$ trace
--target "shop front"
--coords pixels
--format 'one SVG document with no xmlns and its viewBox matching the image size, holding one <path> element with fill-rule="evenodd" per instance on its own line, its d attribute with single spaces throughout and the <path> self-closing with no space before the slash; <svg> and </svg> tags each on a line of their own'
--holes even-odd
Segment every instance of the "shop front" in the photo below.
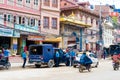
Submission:
<svg viewBox="0 0 120 80">
<path fill-rule="evenodd" d="M 11 54 L 14 54 L 15 53 L 16 55 L 17 51 L 17 40 L 19 37 L 18 33 L 13 29 L 10 29 L 6 28 L 8 29 L 4 28 L 0 28 L 0 47 L 4 48 L 8 48 L 11 52 Z"/>
<path fill-rule="evenodd" d="M 10 29 L 0 28 L 0 46 L 4 48 L 11 48 L 12 44 L 11 46 L 11 40 L 13 36 L 13 29 Z"/>
<path fill-rule="evenodd" d="M 40 44 L 43 39 L 44 39 L 43 36 L 41 36 L 38 30 L 38 26 L 32 26 L 34 27 L 28 26 L 15 24 L 15 29 L 18 30 L 19 30 L 20 34 L 20 38 L 18 40 L 18 54 L 20 54 L 24 51 L 28 51 L 29 45 L 34 44 Z"/>
</svg>

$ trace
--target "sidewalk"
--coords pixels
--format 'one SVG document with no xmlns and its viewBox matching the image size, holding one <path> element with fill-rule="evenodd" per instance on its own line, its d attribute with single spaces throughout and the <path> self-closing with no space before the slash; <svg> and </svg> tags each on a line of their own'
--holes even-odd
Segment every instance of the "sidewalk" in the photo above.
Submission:
<svg viewBox="0 0 120 80">
<path fill-rule="evenodd" d="M 11 68 L 20 67 L 22 67 L 23 62 L 23 58 L 22 60 L 21 56 L 17 55 L 18 56 L 11 56 L 10 55 L 9 60 L 11 64 Z M 25 64 L 28 65 L 28 63 Z"/>
</svg>

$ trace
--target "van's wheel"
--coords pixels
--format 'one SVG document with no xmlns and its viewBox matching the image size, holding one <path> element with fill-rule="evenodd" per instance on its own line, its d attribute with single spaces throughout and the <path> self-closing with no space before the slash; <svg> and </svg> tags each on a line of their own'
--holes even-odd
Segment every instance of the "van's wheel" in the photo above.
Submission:
<svg viewBox="0 0 120 80">
<path fill-rule="evenodd" d="M 40 68 L 42 66 L 39 64 L 35 64 L 36 69 L 37 68 Z"/>
<path fill-rule="evenodd" d="M 9 61 L 7 64 L 6 62 L 5 68 L 8 69 L 12 66 L 11 65 Z"/>
<path fill-rule="evenodd" d="M 48 65 L 49 68 L 52 68 L 54 65 L 54 60 L 49 60 Z"/>
</svg>

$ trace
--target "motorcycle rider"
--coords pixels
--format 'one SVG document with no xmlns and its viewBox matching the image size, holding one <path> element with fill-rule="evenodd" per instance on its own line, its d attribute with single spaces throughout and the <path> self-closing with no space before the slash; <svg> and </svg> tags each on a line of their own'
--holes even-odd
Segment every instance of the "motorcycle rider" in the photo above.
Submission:
<svg viewBox="0 0 120 80">
<path fill-rule="evenodd" d="M 120 58 L 118 53 L 117 55 L 116 51 L 112 56 L 112 60 L 114 64 L 115 63 L 119 65 L 119 62 Z"/>
<path fill-rule="evenodd" d="M 87 68 L 85 69 L 89 69 L 92 63 L 92 60 L 87 56 L 86 51 L 84 51 L 80 59 L 80 64 L 81 64 Z"/>
</svg>

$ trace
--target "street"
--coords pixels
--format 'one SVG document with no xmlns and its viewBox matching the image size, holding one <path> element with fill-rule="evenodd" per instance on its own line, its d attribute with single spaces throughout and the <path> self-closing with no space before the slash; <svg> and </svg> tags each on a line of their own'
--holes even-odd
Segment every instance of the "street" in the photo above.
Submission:
<svg viewBox="0 0 120 80">
<path fill-rule="evenodd" d="M 32 66 L 33 67 L 28 66 L 27 68 L 23 69 L 20 67 L 16 68 L 12 68 L 9 70 L 0 70 L 0 80 L 49 80 L 47 79 L 52 80 L 75 80 L 73 79 L 78 80 L 119 80 L 120 78 L 119 79 L 120 74 L 120 70 L 116 71 L 113 70 L 111 60 L 101 60 L 98 68 L 92 68 L 92 71 L 91 72 L 85 71 L 83 72 L 85 73 L 79 73 L 78 68 L 69 67 L 63 66 L 57 68 L 53 67 L 55 68 L 45 68 L 47 67 L 43 68 L 45 67 L 41 68 L 35 68 Z"/>
</svg>

